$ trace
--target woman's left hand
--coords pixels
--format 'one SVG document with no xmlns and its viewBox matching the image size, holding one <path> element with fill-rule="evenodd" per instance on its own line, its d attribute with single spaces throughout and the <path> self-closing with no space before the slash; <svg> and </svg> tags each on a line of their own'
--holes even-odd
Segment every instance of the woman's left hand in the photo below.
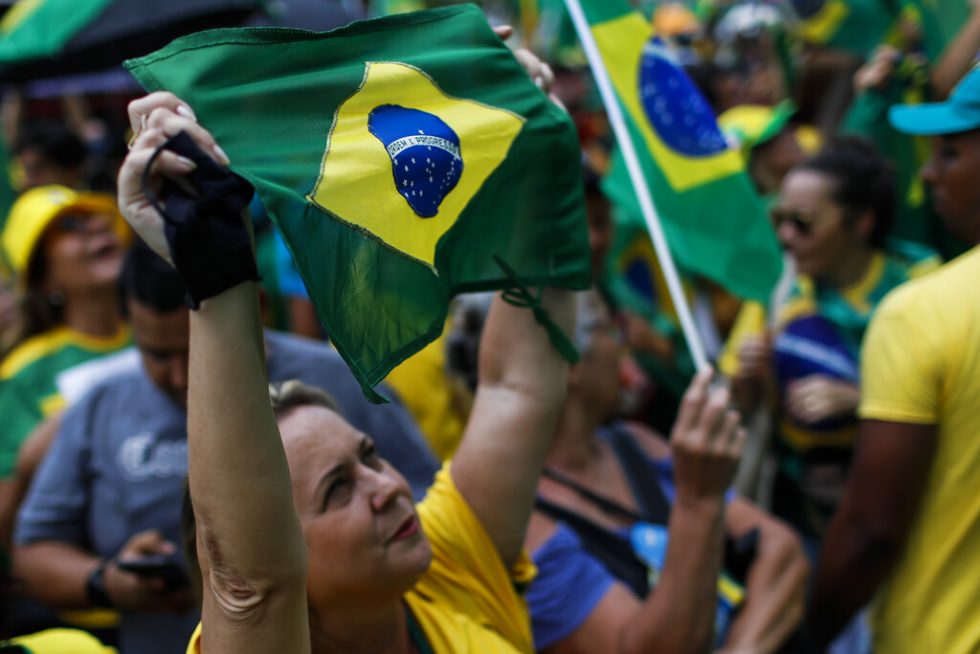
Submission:
<svg viewBox="0 0 980 654">
<path fill-rule="evenodd" d="M 121 167 L 118 180 L 118 201 L 119 209 L 136 233 L 158 254 L 168 262 L 172 261 L 164 233 L 162 218 L 148 200 L 142 186 L 144 172 L 157 148 L 170 138 L 183 131 L 189 134 L 199 146 L 221 164 L 228 165 L 228 159 L 209 132 L 198 124 L 193 113 L 185 103 L 171 93 L 156 92 L 130 103 L 128 109 L 133 135 L 130 150 Z M 170 151 L 162 151 L 153 162 L 148 180 L 151 188 L 158 191 L 165 176 L 180 177 L 193 171 L 197 164 Z"/>
<path fill-rule="evenodd" d="M 860 402 L 860 390 L 855 384 L 823 375 L 811 375 L 790 384 L 787 390 L 785 404 L 787 410 L 792 417 L 805 424 L 813 424 L 830 418 L 854 415 Z"/>
</svg>

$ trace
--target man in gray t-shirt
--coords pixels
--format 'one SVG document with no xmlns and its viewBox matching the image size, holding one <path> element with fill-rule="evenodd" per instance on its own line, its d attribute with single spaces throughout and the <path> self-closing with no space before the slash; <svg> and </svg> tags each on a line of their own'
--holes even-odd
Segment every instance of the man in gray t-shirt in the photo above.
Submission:
<svg viewBox="0 0 980 654">
<path fill-rule="evenodd" d="M 97 385 L 64 414 L 57 436 L 42 464 L 17 519 L 14 553 L 15 568 L 36 596 L 57 608 L 113 606 L 121 611 L 119 643 L 122 654 L 167 654 L 183 651 L 199 617 L 185 589 L 167 590 L 159 578 L 141 578 L 118 567 L 117 561 L 156 555 L 179 556 L 181 499 L 187 467 L 185 398 L 187 385 L 188 313 L 182 302 L 182 289 L 172 270 L 141 247 L 128 256 L 123 276 L 128 312 L 141 362 Z M 324 344 L 270 331 L 265 338 L 270 380 L 296 379 L 323 388 L 335 397 L 349 422 L 374 438 L 378 451 L 406 476 L 418 498 L 425 492 L 437 465 L 409 415 L 399 404 L 370 405 L 339 355 Z"/>
</svg>

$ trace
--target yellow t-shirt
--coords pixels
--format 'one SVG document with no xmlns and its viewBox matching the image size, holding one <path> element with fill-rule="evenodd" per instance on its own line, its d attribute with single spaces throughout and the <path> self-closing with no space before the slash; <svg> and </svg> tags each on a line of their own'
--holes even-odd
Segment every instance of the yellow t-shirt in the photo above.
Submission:
<svg viewBox="0 0 980 654">
<path fill-rule="evenodd" d="M 431 566 L 404 598 L 435 654 L 497 654 L 532 653 L 534 649 L 526 603 L 519 589 L 529 584 L 537 571 L 524 553 L 512 570 L 508 571 L 483 526 L 456 488 L 446 462 L 422 502 L 417 505 L 420 522 L 431 545 L 433 556 Z M 187 649 L 187 654 L 199 654 L 200 628 L 199 624 Z"/>
<path fill-rule="evenodd" d="M 975 248 L 930 275 L 899 288 L 882 303 L 869 329 L 862 353 L 862 402 L 859 411 L 860 418 L 902 423 L 938 425 L 938 447 L 921 504 L 900 561 L 875 600 L 872 615 L 875 652 L 940 652 L 947 654 L 980 652 L 980 586 L 975 577 L 980 557 L 980 333 L 980 248 Z"/>
<path fill-rule="evenodd" d="M 8 644 L 19 645 L 31 654 L 116 654 L 116 649 L 104 645 L 94 637 L 82 631 L 70 629 L 50 629 L 34 634 L 13 638 Z"/>
</svg>

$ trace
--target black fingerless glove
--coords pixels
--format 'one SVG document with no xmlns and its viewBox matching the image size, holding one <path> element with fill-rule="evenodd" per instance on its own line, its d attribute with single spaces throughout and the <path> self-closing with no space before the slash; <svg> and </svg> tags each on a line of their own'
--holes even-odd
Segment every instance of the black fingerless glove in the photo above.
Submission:
<svg viewBox="0 0 980 654">
<path fill-rule="evenodd" d="M 248 181 L 219 164 L 198 147 L 191 137 L 182 131 L 161 145 L 154 158 L 165 148 L 194 162 L 197 166 L 195 170 L 178 180 L 166 178 L 158 199 L 150 191 L 144 174 L 144 192 L 165 221 L 165 234 L 172 260 L 187 289 L 187 305 L 196 310 L 201 302 L 243 282 L 260 279 L 250 236 L 242 214 L 255 191 Z"/>
</svg>

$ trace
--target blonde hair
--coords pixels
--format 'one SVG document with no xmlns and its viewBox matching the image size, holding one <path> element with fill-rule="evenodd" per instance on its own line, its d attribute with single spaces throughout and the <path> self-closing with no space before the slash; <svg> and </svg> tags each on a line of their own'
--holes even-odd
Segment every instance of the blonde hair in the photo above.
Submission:
<svg viewBox="0 0 980 654">
<path fill-rule="evenodd" d="M 269 392 L 273 413 L 278 420 L 294 409 L 303 406 L 317 406 L 325 408 L 339 415 L 343 415 L 338 402 L 328 393 L 320 388 L 305 384 L 294 379 L 269 384 Z"/>
</svg>

